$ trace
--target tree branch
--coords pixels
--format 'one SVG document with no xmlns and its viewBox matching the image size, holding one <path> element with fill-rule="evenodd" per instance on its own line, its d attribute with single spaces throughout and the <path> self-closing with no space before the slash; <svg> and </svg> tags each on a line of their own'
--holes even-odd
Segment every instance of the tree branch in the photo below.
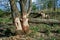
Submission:
<svg viewBox="0 0 60 40">
<path fill-rule="evenodd" d="M 25 13 L 25 7 L 24 0 L 21 0 L 19 1 L 20 5 L 21 13 L 22 15 L 24 11 Z"/>
<path fill-rule="evenodd" d="M 28 13 L 27 16 L 30 14 L 32 7 L 32 0 L 29 0 L 29 4 L 27 12 Z"/>
</svg>

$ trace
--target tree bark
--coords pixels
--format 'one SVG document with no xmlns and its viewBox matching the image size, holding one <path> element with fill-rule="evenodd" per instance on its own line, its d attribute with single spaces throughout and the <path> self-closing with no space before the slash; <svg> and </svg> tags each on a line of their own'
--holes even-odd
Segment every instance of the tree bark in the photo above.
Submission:
<svg viewBox="0 0 60 40">
<path fill-rule="evenodd" d="M 27 12 L 25 8 L 25 7 L 27 0 L 23 1 L 25 0 L 20 0 L 21 13 L 21 23 L 20 21 L 19 17 L 20 19 L 19 14 L 19 12 L 15 3 L 15 0 L 10 0 L 10 2 L 12 13 L 13 21 L 16 27 L 16 30 L 24 30 L 22 31 L 26 33 L 29 32 L 29 27 L 28 20 L 28 16 L 29 14 L 27 14 Z M 30 9 L 27 9 L 30 11 L 28 13 L 30 13 L 30 12 L 31 8 L 29 7 Z M 29 2 L 30 5 L 29 6 L 31 5 Z M 31 0 L 29 0 L 29 1 L 30 1 Z"/>
<path fill-rule="evenodd" d="M 28 21 L 27 14 L 25 10 L 25 6 L 22 0 L 20 1 L 21 3 L 21 13 L 22 17 L 21 15 L 22 20 L 21 24 L 22 22 L 22 28 L 25 33 L 28 31 L 29 31 L 29 26 Z"/>
<path fill-rule="evenodd" d="M 52 24 L 60 24 L 60 21 L 59 20 L 51 19 L 44 19 L 34 18 L 30 18 L 29 21 L 31 23 L 41 23 Z"/>
<path fill-rule="evenodd" d="M 43 19 L 35 18 L 31 18 L 27 21 L 29 21 L 29 23 L 41 23 L 52 24 L 60 24 L 60 21 L 55 19 Z M 6 24 L 11 25 L 12 25 L 12 22 L 9 22 Z"/>
<path fill-rule="evenodd" d="M 27 14 L 23 14 L 22 21 L 22 27 L 25 33 L 29 32 L 29 26 L 28 21 Z"/>
<path fill-rule="evenodd" d="M 22 30 L 20 19 L 19 14 L 19 12 L 15 3 L 15 0 L 9 0 L 10 2 L 11 9 L 13 21 L 14 25 L 16 26 L 16 30 Z"/>
<path fill-rule="evenodd" d="M 31 0 L 29 0 L 29 5 L 28 12 L 27 12 L 25 8 L 26 4 L 26 3 L 28 0 L 25 0 L 25 3 L 24 0 L 20 0 L 21 12 L 21 16 L 22 14 L 21 19 L 22 17 L 22 23 L 21 21 L 23 30 L 26 34 L 26 32 L 29 32 L 29 26 L 28 21 L 28 17 L 30 13 L 31 9 Z"/>
</svg>

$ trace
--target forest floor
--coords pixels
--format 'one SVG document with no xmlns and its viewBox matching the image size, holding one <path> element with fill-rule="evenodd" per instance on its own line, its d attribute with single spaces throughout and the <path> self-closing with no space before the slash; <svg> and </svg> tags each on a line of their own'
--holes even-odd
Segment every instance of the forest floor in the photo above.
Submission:
<svg viewBox="0 0 60 40">
<path fill-rule="evenodd" d="M 40 24 L 33 23 L 29 23 L 30 25 L 30 30 L 32 30 L 32 32 L 28 34 L 19 35 L 15 35 L 14 31 L 15 33 L 15 27 L 12 25 L 11 24 L 7 25 L 8 22 L 11 22 L 10 17 L 0 17 L 0 40 L 60 40 L 60 25 L 58 24 L 44 24 L 40 23 Z M 54 14 L 56 13 L 52 14 L 53 13 L 49 14 L 51 19 L 55 19 L 60 20 L 60 14 L 59 13 L 57 14 L 58 13 Z M 30 16 L 33 17 L 33 15 Z"/>
<path fill-rule="evenodd" d="M 14 35 L 14 30 L 15 32 L 14 26 L 9 26 L 9 27 L 5 25 L 3 25 L 5 26 L 0 28 L 0 39 L 1 40 L 60 40 L 60 25 L 53 24 L 55 25 L 51 26 L 53 25 L 43 24 L 33 24 L 33 26 L 31 22 L 30 24 L 30 30 L 32 30 L 32 32 L 28 34 L 16 35 Z M 1 30 L 2 29 L 3 27 L 3 30 Z M 8 27 L 8 31 L 7 29 Z M 10 29 L 10 30 L 9 31 L 9 29 Z"/>
</svg>

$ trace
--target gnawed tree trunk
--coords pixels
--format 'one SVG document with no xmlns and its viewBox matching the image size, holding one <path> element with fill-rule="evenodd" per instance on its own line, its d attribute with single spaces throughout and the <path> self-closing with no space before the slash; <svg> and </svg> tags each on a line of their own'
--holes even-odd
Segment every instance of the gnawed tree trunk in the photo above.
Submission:
<svg viewBox="0 0 60 40">
<path fill-rule="evenodd" d="M 15 0 L 9 0 L 10 2 L 11 9 L 12 13 L 13 22 L 16 27 L 16 32 L 18 30 L 22 30 L 20 19 L 19 15 L 20 15 L 16 5 L 15 2 Z"/>
<path fill-rule="evenodd" d="M 27 11 L 25 10 L 26 3 L 28 0 L 26 0 L 24 1 L 24 0 L 20 0 L 20 6 L 21 6 L 21 14 L 22 16 L 21 17 L 22 18 L 22 28 L 23 28 L 23 30 L 25 33 L 29 32 L 28 16 L 29 16 L 31 10 L 31 2 L 32 2 L 32 0 L 29 0 L 29 5 L 28 5 L 29 6 Z M 27 12 L 28 11 L 28 12 Z"/>
<path fill-rule="evenodd" d="M 26 14 L 23 14 L 22 21 L 22 25 L 23 31 L 26 32 L 24 33 L 29 32 L 29 28 L 28 19 Z"/>
<path fill-rule="evenodd" d="M 17 17 L 16 16 L 15 21 L 16 30 L 22 30 L 22 29 L 19 17 Z"/>
<path fill-rule="evenodd" d="M 31 1 L 33 0 L 29 0 L 29 4 L 28 11 L 28 13 L 25 8 L 26 4 L 26 3 L 28 0 L 20 0 L 21 13 L 21 23 L 20 20 L 19 14 L 20 15 L 16 5 L 15 2 L 15 0 L 10 0 L 10 2 L 12 13 L 13 20 L 15 27 L 16 25 L 16 30 L 24 30 L 22 31 L 26 33 L 29 32 L 29 28 L 28 19 L 28 15 L 30 14 L 31 8 Z"/>
</svg>

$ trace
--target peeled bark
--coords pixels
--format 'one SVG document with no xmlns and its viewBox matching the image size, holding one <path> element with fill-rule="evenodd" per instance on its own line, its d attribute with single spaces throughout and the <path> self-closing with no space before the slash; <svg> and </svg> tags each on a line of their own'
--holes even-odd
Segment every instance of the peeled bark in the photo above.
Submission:
<svg viewBox="0 0 60 40">
<path fill-rule="evenodd" d="M 23 14 L 22 22 L 22 26 L 23 30 L 25 33 L 29 31 L 29 26 L 28 21 L 27 14 Z"/>
<path fill-rule="evenodd" d="M 32 0 L 31 1 L 29 0 L 29 5 L 28 14 L 27 13 L 26 8 L 25 10 L 26 3 L 28 0 L 24 0 L 26 1 L 22 0 L 18 1 L 20 2 L 20 6 L 22 8 L 20 8 L 21 10 L 21 20 L 22 18 L 21 23 L 19 18 L 20 18 L 19 16 L 19 12 L 16 5 L 15 0 L 9 0 L 10 2 L 12 13 L 13 21 L 16 27 L 16 30 L 23 30 L 25 33 L 29 31 L 29 27 L 28 20 L 28 16 L 30 14 L 31 8 L 31 2 Z"/>
<path fill-rule="evenodd" d="M 18 30 L 22 30 L 21 24 L 20 21 L 19 12 L 15 3 L 15 0 L 9 0 L 10 2 L 11 9 L 13 22 L 16 27 L 16 32 Z"/>
<path fill-rule="evenodd" d="M 16 30 L 22 30 L 21 24 L 18 16 L 17 18 L 16 16 L 15 21 Z"/>
<path fill-rule="evenodd" d="M 29 15 L 28 13 L 30 13 L 30 11 L 27 13 L 26 9 L 25 9 L 26 3 L 25 4 L 23 0 L 20 0 L 20 7 L 21 7 L 21 18 L 22 18 L 22 22 L 21 23 L 22 23 L 22 28 L 25 33 L 29 32 L 28 15 Z M 27 1 L 27 0 L 26 0 Z M 30 10 L 30 9 L 29 10 Z"/>
</svg>

